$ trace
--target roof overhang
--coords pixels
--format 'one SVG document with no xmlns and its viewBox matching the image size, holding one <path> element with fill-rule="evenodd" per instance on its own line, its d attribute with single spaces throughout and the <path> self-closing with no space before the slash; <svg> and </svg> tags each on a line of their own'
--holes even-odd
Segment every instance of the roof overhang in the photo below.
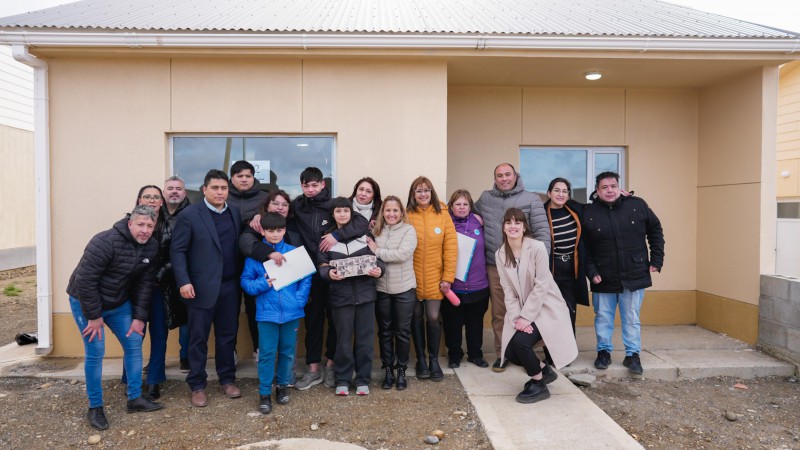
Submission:
<svg viewBox="0 0 800 450">
<path fill-rule="evenodd" d="M 582 51 L 672 52 L 717 53 L 755 53 L 781 55 L 795 55 L 800 53 L 800 37 L 788 39 L 772 38 L 753 39 L 733 38 L 616 37 L 604 36 L 537 36 L 505 35 L 405 34 L 281 33 L 232 33 L 124 32 L 57 30 L 23 30 L 6 28 L 0 31 L 0 44 L 19 44 L 34 47 L 165 48 L 263 48 L 286 49 L 435 49 Z"/>
</svg>

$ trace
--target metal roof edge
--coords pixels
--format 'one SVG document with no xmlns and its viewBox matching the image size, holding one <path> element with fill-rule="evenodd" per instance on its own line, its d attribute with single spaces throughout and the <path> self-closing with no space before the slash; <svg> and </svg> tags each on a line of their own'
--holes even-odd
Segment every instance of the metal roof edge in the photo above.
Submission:
<svg viewBox="0 0 800 450">
<path fill-rule="evenodd" d="M 0 44 L 55 47 L 117 47 L 140 48 L 287 48 L 310 49 L 314 48 L 373 49 L 470 49 L 565 50 L 695 52 L 749 52 L 793 54 L 800 53 L 800 37 L 763 39 L 743 38 L 641 37 L 599 36 L 511 36 L 507 35 L 355 34 L 285 33 L 278 34 L 224 33 L 103 32 L 23 31 L 25 30 L 0 30 Z"/>
</svg>

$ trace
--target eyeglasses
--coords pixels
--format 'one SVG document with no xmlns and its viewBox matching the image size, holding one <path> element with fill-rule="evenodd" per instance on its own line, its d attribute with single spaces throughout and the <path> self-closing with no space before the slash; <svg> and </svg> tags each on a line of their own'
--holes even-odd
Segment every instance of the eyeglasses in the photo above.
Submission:
<svg viewBox="0 0 800 450">
<path fill-rule="evenodd" d="M 270 204 L 275 207 L 289 208 L 289 203 L 284 202 L 270 201 Z"/>
<path fill-rule="evenodd" d="M 162 200 L 162 196 L 158 195 L 153 195 L 147 194 L 140 197 L 144 200 L 149 201 L 157 201 Z"/>
<path fill-rule="evenodd" d="M 421 195 L 428 194 L 433 190 L 429 189 L 418 189 L 414 191 L 416 193 L 414 194 Z"/>
<path fill-rule="evenodd" d="M 553 189 L 552 192 L 556 194 L 569 194 L 570 191 L 568 190 Z"/>
</svg>

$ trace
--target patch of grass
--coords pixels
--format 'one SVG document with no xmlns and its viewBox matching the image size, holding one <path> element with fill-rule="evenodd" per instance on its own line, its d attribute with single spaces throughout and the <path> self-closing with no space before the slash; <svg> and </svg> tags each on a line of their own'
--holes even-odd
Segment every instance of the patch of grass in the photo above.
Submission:
<svg viewBox="0 0 800 450">
<path fill-rule="evenodd" d="M 11 297 L 18 296 L 22 291 L 23 290 L 18 288 L 13 284 L 9 284 L 11 285 L 6 286 L 3 291 L 4 295 Z"/>
</svg>

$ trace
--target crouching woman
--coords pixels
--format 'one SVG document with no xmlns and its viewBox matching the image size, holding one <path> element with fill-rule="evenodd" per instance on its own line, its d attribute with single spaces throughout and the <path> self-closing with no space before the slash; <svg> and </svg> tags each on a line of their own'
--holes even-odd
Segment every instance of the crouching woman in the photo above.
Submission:
<svg viewBox="0 0 800 450">
<path fill-rule="evenodd" d="M 557 373 L 549 366 L 539 360 L 532 348 L 541 341 L 547 346 L 556 368 L 561 368 L 577 358 L 578 350 L 572 331 L 569 310 L 549 269 L 547 250 L 543 243 L 533 239 L 531 231 L 523 212 L 516 208 L 510 208 L 505 212 L 503 220 L 503 245 L 496 251 L 496 261 L 505 298 L 506 313 L 504 319 L 501 355 L 504 363 L 506 359 L 515 364 L 522 365 L 531 379 L 525 383 L 523 391 L 517 395 L 516 400 L 521 403 L 532 403 L 549 398 L 550 394 L 546 385 L 557 379 Z"/>
</svg>

